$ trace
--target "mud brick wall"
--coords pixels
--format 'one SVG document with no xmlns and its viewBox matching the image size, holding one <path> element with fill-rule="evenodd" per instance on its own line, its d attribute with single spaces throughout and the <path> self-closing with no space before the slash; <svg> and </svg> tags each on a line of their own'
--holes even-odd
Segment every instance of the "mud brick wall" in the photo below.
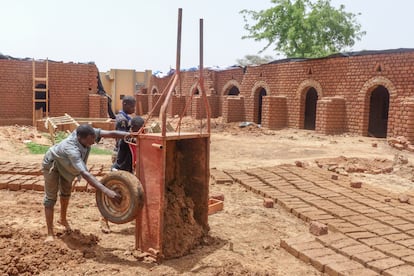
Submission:
<svg viewBox="0 0 414 276">
<path fill-rule="evenodd" d="M 89 104 L 89 112 L 88 117 L 95 118 L 99 118 L 101 113 L 101 104 L 100 97 L 102 96 L 95 94 L 91 94 L 90 93 L 88 102 Z"/>
<path fill-rule="evenodd" d="M 193 97 L 191 105 L 192 106 L 191 111 L 191 116 L 196 119 L 206 118 L 205 105 L 203 100 L 200 96 L 196 96 L 194 97 Z"/>
<path fill-rule="evenodd" d="M 321 100 L 318 100 L 317 106 L 316 127 L 316 131 L 321 133 L 328 134 L 338 134 L 344 132 L 345 128 L 346 116 L 345 103 L 345 99 L 341 97 L 326 97 Z"/>
<path fill-rule="evenodd" d="M 404 103 L 403 108 L 404 120 L 406 123 L 402 126 L 403 130 L 406 134 L 405 136 L 409 142 L 414 143 L 414 97 L 412 98 L 408 98 Z"/>
<path fill-rule="evenodd" d="M 157 101 L 161 98 L 161 94 L 152 94 L 154 95 L 149 95 L 148 99 L 149 99 L 148 105 L 149 107 L 149 112 L 153 111 L 152 116 L 158 116 L 160 112 L 161 104 L 162 106 L 162 100 L 157 106 Z"/>
<path fill-rule="evenodd" d="M 263 110 L 262 117 L 263 115 L 262 126 L 270 129 L 281 129 L 287 127 L 287 98 L 284 96 L 266 96 L 263 100 Z M 276 107 L 278 108 L 273 108 Z"/>
<path fill-rule="evenodd" d="M 98 70 L 94 64 L 82 64 L 55 62 L 49 61 L 49 112 L 49 116 L 60 116 L 67 113 L 74 117 L 89 117 L 89 94 L 95 94 L 97 91 L 97 80 Z M 33 94 L 32 60 L 12 60 L 0 59 L 0 93 L 2 105 L 0 109 L 0 125 L 19 124 L 32 125 Z M 36 61 L 36 77 L 45 77 L 46 67 L 44 61 Z"/>
<path fill-rule="evenodd" d="M 232 96 L 227 96 L 229 97 L 224 97 L 223 108 L 223 118 L 224 122 L 237 122 L 244 121 L 244 97 Z"/>
<path fill-rule="evenodd" d="M 100 98 L 100 114 L 99 118 L 107 118 L 109 117 L 108 112 L 108 99 L 109 98 L 102 96 Z"/>
<path fill-rule="evenodd" d="M 136 111 L 137 115 L 143 115 L 148 113 L 149 112 L 148 101 L 150 95 L 144 94 L 137 94 L 136 97 Z"/>
<path fill-rule="evenodd" d="M 170 116 L 181 115 L 184 110 L 186 102 L 186 98 L 185 96 L 181 96 L 173 95 L 171 98 L 171 102 L 170 102 L 168 107 L 167 114 Z"/>
</svg>

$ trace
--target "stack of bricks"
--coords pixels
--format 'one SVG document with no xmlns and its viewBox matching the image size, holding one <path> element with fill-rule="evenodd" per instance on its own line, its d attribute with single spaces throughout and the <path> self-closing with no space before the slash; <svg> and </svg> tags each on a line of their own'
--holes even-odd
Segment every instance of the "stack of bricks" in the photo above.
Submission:
<svg viewBox="0 0 414 276">
<path fill-rule="evenodd" d="M 316 131 L 322 133 L 329 135 L 342 133 L 346 131 L 345 124 L 346 123 L 345 119 L 345 99 L 341 97 L 327 97 L 320 100 L 318 100 L 317 104 Z"/>
<path fill-rule="evenodd" d="M 237 122 L 244 121 L 245 119 L 243 109 L 244 111 L 244 97 L 236 96 L 229 96 L 227 97 L 226 97 L 223 103 L 223 112 L 222 114 L 224 122 Z"/>
<path fill-rule="evenodd" d="M 267 96 L 263 98 L 263 104 L 262 125 L 263 127 L 276 130 L 277 129 L 281 129 L 287 126 L 287 98 L 284 96 Z"/>
<path fill-rule="evenodd" d="M 147 94 L 137 94 L 136 97 L 136 111 L 137 115 L 143 115 L 149 112 L 148 103 L 149 95 Z"/>
<path fill-rule="evenodd" d="M 4 162 L 0 162 L 0 189 L 7 189 L 11 191 L 25 190 L 44 191 L 44 181 L 43 174 L 41 168 L 41 164 L 35 163 L 20 163 Z M 94 177 L 101 177 L 106 173 L 110 171 L 110 165 L 92 165 L 89 170 Z M 86 183 L 83 179 L 80 184 L 75 184 L 75 191 L 85 191 L 92 192 L 95 190 L 90 187 Z"/>
<path fill-rule="evenodd" d="M 366 184 L 358 189 L 350 188 L 350 178 L 346 176 L 340 176 L 335 181 L 331 177 L 331 172 L 319 168 L 309 167 L 298 167 L 294 165 L 281 165 L 270 167 L 248 169 L 240 171 L 234 170 L 225 171 L 233 180 L 252 192 L 272 200 L 280 206 L 307 223 L 316 222 L 327 225 L 330 233 L 316 237 L 306 233 L 305 237 L 299 236 L 281 241 L 281 247 L 296 257 L 312 265 L 320 271 L 330 275 L 414 275 L 414 206 L 409 202 L 404 204 L 398 200 L 398 195 L 388 190 Z"/>
<path fill-rule="evenodd" d="M 88 113 L 89 118 L 100 118 L 101 116 L 101 96 L 97 94 L 90 94 L 89 97 L 88 102 L 89 106 L 88 111 L 89 109 L 89 115 Z"/>
</svg>

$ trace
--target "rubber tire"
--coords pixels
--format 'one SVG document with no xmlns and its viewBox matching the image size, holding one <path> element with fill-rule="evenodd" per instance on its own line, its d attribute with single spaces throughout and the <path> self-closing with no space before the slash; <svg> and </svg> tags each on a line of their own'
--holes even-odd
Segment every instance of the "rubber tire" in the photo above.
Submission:
<svg viewBox="0 0 414 276">
<path fill-rule="evenodd" d="M 101 179 L 101 183 L 110 189 L 115 191 L 122 196 L 122 200 L 120 204 L 118 204 L 107 197 L 104 193 L 99 190 L 96 191 L 96 202 L 101 215 L 109 221 L 116 224 L 121 224 L 129 222 L 136 218 L 138 211 L 143 207 L 144 199 L 144 194 L 141 182 L 137 178 L 136 176 L 129 172 L 125 171 L 115 171 L 107 174 Z"/>
</svg>

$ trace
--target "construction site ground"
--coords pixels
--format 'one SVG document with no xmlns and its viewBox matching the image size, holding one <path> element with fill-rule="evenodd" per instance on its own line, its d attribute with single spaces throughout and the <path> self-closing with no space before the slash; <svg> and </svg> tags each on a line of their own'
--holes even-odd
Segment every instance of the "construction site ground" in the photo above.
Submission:
<svg viewBox="0 0 414 276">
<path fill-rule="evenodd" d="M 224 209 L 209 216 L 210 231 L 202 246 L 198 246 L 187 256 L 158 263 L 135 249 L 134 223 L 110 225 L 112 232 L 106 235 L 100 231 L 100 217 L 93 192 L 83 191 L 84 183 L 80 183 L 72 196 L 68 212 L 68 217 L 74 231 L 68 234 L 56 224 L 57 239 L 52 243 L 43 243 L 46 233 L 42 201 L 43 196 L 40 166 L 43 155 L 30 154 L 24 145 L 30 140 L 40 144 L 50 144 L 48 137 L 30 127 L 16 126 L 0 126 L 0 274 L 9 275 L 214 275 L 324 275 L 414 275 L 414 211 L 413 168 L 414 154 L 406 150 L 401 151 L 389 146 L 386 140 L 347 134 L 328 136 L 306 130 L 288 129 L 272 131 L 253 125 L 241 128 L 238 123 L 226 124 L 215 118 L 212 122 L 210 162 L 211 171 L 210 196 L 224 196 Z M 88 164 L 93 174 L 99 177 L 109 170 L 111 155 L 91 155 Z M 309 233 L 310 221 L 318 221 L 328 226 L 328 235 L 315 236 Z M 183 121 L 183 129 L 197 131 L 198 121 Z M 98 146 L 112 150 L 113 140 L 108 139 Z M 57 204 L 55 219 L 59 218 L 59 204 Z"/>
</svg>

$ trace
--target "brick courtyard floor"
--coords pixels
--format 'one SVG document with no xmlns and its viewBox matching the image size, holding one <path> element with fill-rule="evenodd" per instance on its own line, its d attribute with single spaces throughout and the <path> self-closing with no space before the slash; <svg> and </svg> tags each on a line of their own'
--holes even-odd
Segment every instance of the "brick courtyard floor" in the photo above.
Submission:
<svg viewBox="0 0 414 276">
<path fill-rule="evenodd" d="M 352 188 L 350 178 L 346 176 L 342 176 L 316 167 L 309 167 L 305 168 L 292 165 L 280 165 L 280 166 L 251 169 L 239 171 L 225 171 L 226 175 L 219 171 L 212 170 L 212 178 L 219 182 L 225 183 L 230 178 L 249 190 L 273 201 L 306 222 L 316 221 L 328 225 L 329 231 L 328 235 L 315 236 L 308 234 L 280 241 L 281 246 L 290 253 L 303 261 L 311 264 L 320 271 L 332 275 L 414 275 L 414 206 L 408 203 L 401 203 L 398 199 L 398 194 L 380 188 L 367 185 L 363 183 L 361 188 Z"/>
</svg>

